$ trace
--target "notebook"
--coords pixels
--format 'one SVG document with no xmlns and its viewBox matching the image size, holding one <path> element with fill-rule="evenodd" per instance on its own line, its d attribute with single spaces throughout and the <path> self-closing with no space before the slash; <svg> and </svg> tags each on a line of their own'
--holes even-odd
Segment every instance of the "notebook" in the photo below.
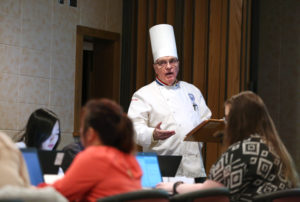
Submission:
<svg viewBox="0 0 300 202">
<path fill-rule="evenodd" d="M 153 153 L 143 152 L 138 152 L 136 156 L 138 162 L 143 172 L 142 181 L 142 187 L 145 188 L 155 188 L 155 187 L 158 183 L 162 182 L 162 178 L 159 166 L 157 154 Z"/>
<path fill-rule="evenodd" d="M 22 148 L 24 149 L 20 149 L 22 153 L 24 159 L 26 163 L 27 168 L 29 175 L 31 184 L 35 186 L 36 186 L 39 184 L 44 182 L 44 180 L 43 175 L 38 156 L 37 149 L 33 148 Z"/>
<path fill-rule="evenodd" d="M 160 156 L 159 154 L 158 158 L 159 166 L 161 171 L 161 175 L 164 177 L 175 177 L 176 174 L 180 163 L 182 158 L 182 156 L 172 156 L 168 155 L 166 156 L 164 155 Z"/>
<path fill-rule="evenodd" d="M 41 166 L 42 170 L 44 174 L 58 174 L 59 167 L 61 166 L 64 158 L 64 152 L 62 151 L 52 150 L 54 151 L 42 150 L 38 150 L 38 153 Z"/>
</svg>

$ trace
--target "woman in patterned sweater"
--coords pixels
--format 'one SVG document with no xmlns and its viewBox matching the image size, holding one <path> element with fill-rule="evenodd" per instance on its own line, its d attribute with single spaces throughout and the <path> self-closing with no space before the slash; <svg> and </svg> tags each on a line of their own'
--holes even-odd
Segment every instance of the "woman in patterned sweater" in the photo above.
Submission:
<svg viewBox="0 0 300 202">
<path fill-rule="evenodd" d="M 297 187 L 299 183 L 297 173 L 295 169 L 294 164 L 286 148 L 282 142 L 278 134 L 273 122 L 263 101 L 259 96 L 250 91 L 246 91 L 234 96 L 225 102 L 225 116 L 226 122 L 225 134 L 223 144 L 224 152 L 217 162 L 212 167 L 208 179 L 202 184 L 164 183 L 158 184 L 156 188 L 161 188 L 170 191 L 174 190 L 175 192 L 182 193 L 208 188 L 219 187 L 225 186 L 229 189 L 231 197 L 231 201 L 251 201 L 254 196 L 259 194 Z"/>
</svg>

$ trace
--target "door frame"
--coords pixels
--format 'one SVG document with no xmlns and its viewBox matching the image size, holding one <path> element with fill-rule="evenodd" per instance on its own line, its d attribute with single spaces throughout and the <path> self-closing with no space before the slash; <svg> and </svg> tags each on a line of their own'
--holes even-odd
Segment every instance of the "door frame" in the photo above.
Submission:
<svg viewBox="0 0 300 202">
<path fill-rule="evenodd" d="M 83 51 L 83 47 L 84 37 L 90 37 L 94 38 L 107 40 L 112 41 L 113 51 L 113 64 L 112 68 L 113 74 L 113 79 L 110 84 L 113 85 L 113 95 L 112 99 L 119 103 L 120 97 L 120 34 L 108 31 L 100 30 L 87 27 L 83 26 L 77 25 L 76 34 L 76 48 L 75 81 L 74 106 L 74 119 L 73 136 L 79 136 L 80 122 L 80 116 L 82 96 L 82 75 Z"/>
</svg>

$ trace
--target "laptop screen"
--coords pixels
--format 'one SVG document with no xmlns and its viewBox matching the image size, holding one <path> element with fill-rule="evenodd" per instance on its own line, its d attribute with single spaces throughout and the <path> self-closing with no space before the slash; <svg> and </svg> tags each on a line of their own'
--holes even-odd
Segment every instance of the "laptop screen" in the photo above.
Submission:
<svg viewBox="0 0 300 202">
<path fill-rule="evenodd" d="M 36 186 L 41 183 L 44 182 L 43 175 L 40 164 L 37 151 L 35 148 L 23 148 L 25 149 L 21 149 L 22 154 L 27 166 L 28 174 L 29 172 L 30 181 L 32 185 Z"/>
<path fill-rule="evenodd" d="M 64 156 L 64 152 L 62 151 L 54 150 L 48 151 L 50 150 L 38 150 L 38 154 L 43 174 L 58 174 L 59 168 L 62 164 Z"/>
<path fill-rule="evenodd" d="M 142 181 L 142 187 L 145 188 L 154 188 L 158 183 L 162 182 L 162 179 L 159 166 L 157 155 L 154 153 L 152 153 L 138 152 L 136 156 L 138 162 L 143 172 Z"/>
<path fill-rule="evenodd" d="M 182 158 L 182 156 L 177 156 L 163 155 L 158 155 L 158 159 L 159 165 L 161 171 L 161 175 L 164 177 L 175 177 L 176 174 Z"/>
</svg>

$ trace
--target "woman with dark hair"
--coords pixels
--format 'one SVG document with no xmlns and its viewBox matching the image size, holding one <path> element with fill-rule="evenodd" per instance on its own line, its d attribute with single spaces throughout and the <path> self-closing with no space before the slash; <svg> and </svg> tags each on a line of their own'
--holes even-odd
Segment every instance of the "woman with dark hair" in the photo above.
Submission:
<svg viewBox="0 0 300 202">
<path fill-rule="evenodd" d="M 52 186 L 58 191 L 71 201 L 96 201 L 96 199 L 107 196 L 121 193 L 140 189 L 142 172 L 134 155 L 135 151 L 134 134 L 132 122 L 123 111 L 121 107 L 113 101 L 106 99 L 92 100 L 83 107 L 81 118 L 80 137 L 85 149 L 77 155 L 71 165 L 66 172 L 63 178 L 55 182 Z M 40 187 L 46 186 L 41 184 Z"/>
<path fill-rule="evenodd" d="M 56 114 L 50 110 L 42 108 L 34 111 L 30 116 L 27 123 L 24 134 L 22 136 L 19 141 L 23 141 L 17 143 L 18 147 L 33 147 L 44 150 L 55 150 L 59 144 L 61 136 L 60 129 L 60 123 L 58 118 Z"/>
<path fill-rule="evenodd" d="M 245 91 L 234 96 L 225 102 L 225 117 L 226 121 L 225 134 L 223 142 L 224 152 L 218 161 L 212 167 L 208 179 L 202 184 L 184 184 L 180 182 L 174 183 L 166 183 L 158 184 L 156 188 L 161 188 L 170 191 L 174 190 L 174 192 L 183 193 L 200 189 L 225 186 L 229 189 L 232 201 L 252 201 L 253 197 L 259 194 L 297 187 L 299 182 L 298 176 L 291 157 L 281 140 L 265 105 L 261 98 L 257 95 L 249 91 Z"/>
</svg>

